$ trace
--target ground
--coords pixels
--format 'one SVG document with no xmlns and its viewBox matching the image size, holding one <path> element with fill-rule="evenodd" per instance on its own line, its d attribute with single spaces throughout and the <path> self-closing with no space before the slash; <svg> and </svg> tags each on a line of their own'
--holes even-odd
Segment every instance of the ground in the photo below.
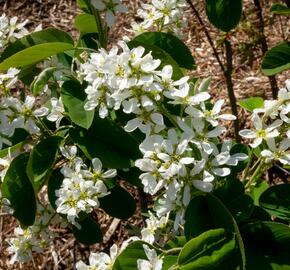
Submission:
<svg viewBox="0 0 290 270">
<path fill-rule="evenodd" d="M 76 262 L 80 259 L 87 260 L 89 251 L 106 250 L 114 243 L 119 243 L 129 235 L 129 225 L 139 226 L 143 223 L 139 206 L 135 216 L 127 221 L 122 221 L 108 217 L 105 213 L 98 213 L 97 217 L 105 235 L 104 244 L 86 247 L 77 243 L 68 231 L 60 229 L 55 230 L 59 232 L 59 236 L 43 254 L 35 255 L 30 263 L 9 265 L 9 257 L 5 250 L 7 246 L 6 239 L 12 235 L 17 222 L 4 213 L 0 213 L 0 269 L 73 269 Z M 235 92 L 238 99 L 254 96 L 271 97 L 271 89 L 268 78 L 261 74 L 260 63 L 262 54 L 261 45 L 255 42 L 258 31 L 259 21 L 257 17 L 253 0 L 244 0 L 245 5 L 243 19 L 236 32 L 231 38 L 234 51 L 234 66 L 233 79 Z M 5 13 L 9 16 L 19 16 L 21 20 L 28 19 L 30 22 L 28 26 L 31 30 L 41 23 L 45 27 L 55 27 L 69 32 L 76 37 L 77 33 L 73 25 L 73 17 L 80 12 L 74 0 L 0 0 L 0 14 Z M 210 86 L 211 94 L 216 98 L 227 98 L 226 84 L 223 75 L 204 33 L 203 29 L 188 6 L 185 15 L 188 19 L 189 27 L 184 30 L 184 38 L 196 61 L 197 68 L 191 75 L 198 77 L 212 77 L 212 82 Z M 290 21 L 286 17 L 274 16 L 269 15 L 270 4 L 280 1 L 268 0 L 261 1 L 265 21 L 265 34 L 269 48 L 282 41 L 290 39 Z M 111 44 L 121 38 L 124 34 L 129 35 L 130 24 L 136 17 L 136 12 L 142 0 L 126 0 L 122 1 L 129 7 L 129 12 L 126 16 L 120 15 L 110 35 Z M 203 11 L 203 0 L 194 1 L 208 30 L 214 42 L 218 44 L 219 34 L 214 28 L 210 26 Z M 283 87 L 285 79 L 290 78 L 289 70 L 276 76 L 279 88 Z M 243 126 L 249 125 L 248 117 L 244 110 L 239 109 L 239 115 Z M 134 194 L 140 206 L 138 192 L 134 188 L 130 188 Z M 218 47 L 219 56 L 224 60 L 223 47 Z M 229 105 L 225 110 L 230 111 Z"/>
</svg>

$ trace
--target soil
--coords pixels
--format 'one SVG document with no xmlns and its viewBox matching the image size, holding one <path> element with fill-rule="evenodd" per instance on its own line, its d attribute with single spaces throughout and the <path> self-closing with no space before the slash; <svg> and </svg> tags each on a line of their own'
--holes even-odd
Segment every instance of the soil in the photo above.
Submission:
<svg viewBox="0 0 290 270">
<path fill-rule="evenodd" d="M 17 222 L 5 213 L 0 213 L 0 269 L 74 269 L 74 264 L 80 259 L 87 261 L 90 251 L 108 250 L 113 243 L 119 244 L 128 237 L 133 226 L 141 227 L 143 222 L 140 209 L 140 201 L 137 189 L 126 186 L 134 195 L 137 201 L 138 207 L 135 215 L 127 221 L 121 221 L 110 217 L 104 213 L 99 211 L 96 216 L 105 235 L 105 240 L 103 244 L 86 247 L 76 242 L 69 231 L 61 229 L 55 229 L 60 234 L 42 254 L 35 254 L 31 262 L 20 264 L 9 265 L 9 256 L 6 251 L 7 245 L 6 239 L 12 236 Z M 271 97 L 271 90 L 269 79 L 261 74 L 261 61 L 262 55 L 261 44 L 257 41 L 259 30 L 259 22 L 253 0 L 244 0 L 245 7 L 242 21 L 237 30 L 231 37 L 234 54 L 234 64 L 233 79 L 235 92 L 238 100 L 252 96 Z M 0 0 L 0 15 L 4 13 L 9 16 L 17 16 L 22 20 L 29 19 L 28 29 L 33 29 L 40 24 L 44 27 L 55 27 L 70 32 L 72 36 L 77 37 L 77 32 L 73 24 L 74 16 L 82 11 L 78 9 L 75 0 Z M 227 99 L 227 89 L 221 69 L 214 56 L 203 29 L 188 6 L 185 15 L 188 19 L 189 26 L 184 31 L 185 42 L 189 46 L 197 64 L 197 69 L 192 72 L 192 76 L 205 78 L 211 76 L 212 80 L 210 91 L 216 100 L 222 98 Z M 269 48 L 282 41 L 290 39 L 290 20 L 285 17 L 269 15 L 269 10 L 272 3 L 280 1 L 268 0 L 261 1 L 265 23 L 265 36 Z M 131 22 L 136 19 L 137 10 L 142 0 L 123 0 L 124 4 L 129 8 L 128 14 L 119 16 L 117 22 L 110 35 L 110 44 L 114 43 L 125 34 L 130 36 L 129 31 Z M 210 26 L 203 8 L 203 0 L 195 0 L 195 4 L 215 44 L 220 40 L 219 32 Z M 279 88 L 284 87 L 284 81 L 290 77 L 290 72 L 286 71 L 276 76 Z M 239 114 L 241 121 L 241 126 L 249 126 L 248 114 L 241 108 Z M 219 55 L 224 62 L 225 59 L 222 47 L 217 46 Z M 230 107 L 226 106 L 225 111 L 230 111 Z M 227 136 L 232 136 L 231 131 Z M 229 130 L 232 126 L 228 124 Z"/>
</svg>

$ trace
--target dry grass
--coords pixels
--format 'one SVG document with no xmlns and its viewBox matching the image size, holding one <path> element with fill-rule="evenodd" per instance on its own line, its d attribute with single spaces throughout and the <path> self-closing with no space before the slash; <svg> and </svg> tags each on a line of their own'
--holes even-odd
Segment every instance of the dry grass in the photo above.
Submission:
<svg viewBox="0 0 290 270">
<path fill-rule="evenodd" d="M 125 227 L 126 223 L 142 226 L 139 209 L 135 216 L 126 222 L 113 219 L 101 212 L 96 215 L 105 234 L 105 243 L 89 247 L 85 247 L 76 242 L 69 231 L 57 229 L 60 235 L 43 254 L 34 255 L 32 262 L 8 266 L 9 257 L 6 252 L 7 244 L 5 240 L 13 235 L 13 230 L 17 223 L 14 219 L 2 213 L 0 217 L 0 269 L 73 269 L 75 262 L 81 258 L 84 259 L 88 258 L 89 251 L 107 250 L 112 243 L 119 243 L 129 235 Z M 255 96 L 271 97 L 271 90 L 268 78 L 261 74 L 260 67 L 262 52 L 259 44 L 242 51 L 238 48 L 241 42 L 249 43 L 256 36 L 258 22 L 252 0 L 245 0 L 245 8 L 244 17 L 248 20 L 242 22 L 236 32 L 232 37 L 234 52 L 234 70 L 233 79 L 235 87 L 235 92 L 238 99 Z M 10 16 L 16 15 L 23 19 L 29 18 L 30 22 L 29 28 L 33 29 L 40 23 L 45 27 L 51 26 L 71 32 L 74 37 L 77 33 L 73 26 L 73 18 L 79 11 L 74 0 L 0 0 L 0 13 L 5 13 Z M 186 43 L 190 48 L 197 64 L 197 68 L 191 75 L 198 77 L 206 77 L 211 76 L 213 79 L 210 87 L 212 95 L 216 98 L 227 98 L 226 85 L 220 68 L 214 56 L 203 31 L 189 8 L 184 15 L 188 17 L 189 27 L 184 32 Z M 290 20 L 285 17 L 271 17 L 268 11 L 272 3 L 280 1 L 264 0 L 262 2 L 266 25 L 265 30 L 268 46 L 271 47 L 282 41 L 290 38 Z M 137 8 L 142 0 L 125 0 L 123 1 L 129 8 L 129 14 L 119 16 L 117 23 L 110 35 L 110 42 L 114 42 L 122 37 L 130 27 L 131 22 L 135 19 Z M 203 1 L 199 0 L 196 7 L 201 13 L 215 43 L 219 40 L 219 33 L 210 26 L 203 11 Z M 278 86 L 282 87 L 286 78 L 290 78 L 290 73 L 286 71 L 277 76 Z M 243 126 L 249 125 L 245 112 L 241 109 L 239 113 Z M 221 58 L 224 59 L 223 48 L 219 47 L 218 50 Z M 139 194 L 135 190 L 131 189 L 137 199 Z M 252 22 L 250 26 L 245 26 L 248 21 Z M 231 110 L 227 106 L 225 110 Z"/>
</svg>

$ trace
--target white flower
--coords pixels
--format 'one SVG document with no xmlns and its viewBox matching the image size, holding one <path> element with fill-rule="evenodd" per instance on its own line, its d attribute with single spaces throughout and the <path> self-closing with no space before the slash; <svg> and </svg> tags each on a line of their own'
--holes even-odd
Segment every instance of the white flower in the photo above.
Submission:
<svg viewBox="0 0 290 270">
<path fill-rule="evenodd" d="M 9 243 L 8 252 L 13 255 L 10 262 L 13 264 L 16 261 L 23 262 L 28 261 L 31 257 L 33 252 L 41 253 L 46 246 L 55 236 L 55 234 L 49 230 L 49 224 L 52 220 L 55 213 L 53 209 L 49 207 L 44 207 L 38 204 L 37 209 L 37 217 L 34 224 L 25 229 L 18 227 L 14 228 L 14 233 L 15 237 L 10 238 L 6 241 Z"/>
<path fill-rule="evenodd" d="M 102 163 L 99 158 L 94 158 L 93 160 L 92 158 L 92 163 L 93 169 L 92 167 L 92 172 L 88 171 L 87 170 L 84 176 L 85 177 L 89 179 L 91 179 L 95 181 L 99 180 L 103 180 L 108 178 L 112 178 L 116 176 L 117 174 L 117 173 L 116 169 L 110 169 L 104 172 L 102 169 Z"/>
<path fill-rule="evenodd" d="M 4 13 L 0 18 L 0 50 L 10 42 L 14 42 L 16 39 L 20 39 L 21 38 L 29 33 L 25 28 L 24 26 L 28 23 L 28 20 L 25 20 L 25 21 L 21 23 L 17 23 L 18 18 L 13 16 L 10 20 Z"/>
<path fill-rule="evenodd" d="M 205 103 L 200 103 L 201 110 L 199 110 L 194 107 L 186 107 L 185 112 L 191 116 L 198 118 L 203 118 L 208 122 L 214 127 L 219 125 L 218 119 L 225 120 L 235 120 L 236 118 L 234 115 L 230 114 L 220 114 L 221 109 L 223 104 L 224 104 L 224 100 L 217 100 L 219 101 L 215 102 L 213 108 L 210 110 L 207 109 Z"/>
<path fill-rule="evenodd" d="M 47 118 L 49 121 L 56 122 L 56 127 L 59 128 L 60 124 L 61 121 L 64 115 L 65 110 L 61 98 L 58 99 L 53 97 L 52 99 L 51 97 L 51 107 L 52 105 L 51 111 L 47 116 Z"/>
<path fill-rule="evenodd" d="M 144 20 L 140 23 L 140 26 L 134 22 L 132 25 L 133 30 L 140 32 L 140 29 L 157 31 L 174 32 L 176 35 L 181 36 L 181 28 L 187 25 L 184 15 L 185 0 L 154 0 L 147 4 L 142 4 L 142 9 L 137 10 L 138 17 L 140 17 Z"/>
<path fill-rule="evenodd" d="M 279 136 L 279 132 L 277 128 L 282 125 L 283 121 L 279 120 L 274 121 L 271 125 L 267 126 L 266 126 L 257 114 L 253 114 L 252 119 L 255 128 L 254 130 L 246 129 L 240 131 L 239 134 L 243 137 L 249 139 L 254 139 L 254 142 L 249 145 L 253 148 L 259 147 L 258 146 L 263 142 L 261 141 L 266 140 L 274 138 L 278 136 Z"/>
<path fill-rule="evenodd" d="M 89 265 L 87 265 L 82 261 L 78 261 L 76 264 L 76 269 L 79 270 L 91 270 L 95 269 L 100 270 L 112 270 L 114 262 L 118 254 L 118 249 L 116 244 L 114 244 L 110 249 L 110 256 L 107 254 L 103 252 L 97 253 L 91 253 L 89 257 Z"/>
<path fill-rule="evenodd" d="M 162 259 L 158 257 L 156 252 L 154 249 L 150 249 L 145 243 L 143 246 L 143 247 L 148 260 L 139 259 L 137 260 L 137 264 L 138 270 L 160 270 L 162 269 L 163 261 Z"/>
<path fill-rule="evenodd" d="M 179 104 L 187 106 L 193 106 L 205 101 L 209 99 L 210 95 L 206 92 L 197 93 L 196 95 L 191 95 L 190 91 L 190 87 L 188 83 L 184 83 L 179 86 L 179 89 L 174 89 L 170 92 L 165 92 L 164 95 L 171 99 L 174 99 L 168 103 L 175 104 Z M 189 110 L 187 109 L 186 113 Z"/>
<path fill-rule="evenodd" d="M 266 162 L 279 161 L 284 165 L 290 165 L 290 155 L 289 150 L 290 144 L 290 140 L 288 137 L 280 142 L 278 148 L 276 146 L 275 140 L 273 139 L 269 139 L 267 142 L 269 149 L 266 149 L 261 152 L 261 156 L 265 158 L 266 160 Z"/>
<path fill-rule="evenodd" d="M 148 219 L 146 219 L 146 227 L 141 230 L 142 240 L 150 244 L 153 244 L 155 241 L 155 234 L 158 229 L 161 228 L 165 227 L 168 221 L 168 215 L 165 217 L 161 217 L 160 219 L 155 216 L 150 212 L 149 211 L 149 215 L 150 215 Z"/>
<path fill-rule="evenodd" d="M 102 181 L 98 181 L 95 183 L 76 176 L 72 178 L 66 178 L 64 179 L 60 189 L 56 191 L 57 200 L 56 201 L 57 208 L 56 212 L 67 215 L 68 221 L 73 224 L 80 229 L 80 226 L 76 220 L 78 217 L 80 212 L 84 212 L 89 213 L 98 208 L 100 204 L 98 198 L 108 195 L 107 189 L 105 185 Z"/>
<path fill-rule="evenodd" d="M 21 102 L 17 99 L 12 99 L 11 98 L 10 103 L 15 110 L 17 110 L 17 116 L 12 122 L 12 126 L 15 128 L 25 128 L 29 133 L 33 134 L 37 134 L 40 130 L 36 123 L 37 119 L 44 116 L 48 114 L 48 109 L 44 107 L 39 108 L 35 109 L 35 98 L 31 96 L 27 96 L 24 103 Z"/>
<path fill-rule="evenodd" d="M 123 5 L 122 5 L 120 0 L 91 0 L 91 2 L 95 8 L 99 10 L 100 11 L 104 11 L 105 13 L 105 20 L 108 26 L 111 27 L 114 25 L 115 21 L 115 15 L 118 13 L 127 12 L 127 8 Z"/>
<path fill-rule="evenodd" d="M 0 74 L 0 86 L 1 84 L 4 88 L 4 90 L 9 90 L 14 86 L 18 79 L 17 75 L 19 74 L 20 70 L 19 70 L 15 68 L 9 68 L 7 72 L 8 73 Z"/>
</svg>

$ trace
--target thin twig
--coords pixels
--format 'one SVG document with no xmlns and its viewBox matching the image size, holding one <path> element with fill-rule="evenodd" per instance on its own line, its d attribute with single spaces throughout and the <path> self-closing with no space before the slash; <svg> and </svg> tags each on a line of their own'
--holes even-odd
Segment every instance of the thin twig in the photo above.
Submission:
<svg viewBox="0 0 290 270">
<path fill-rule="evenodd" d="M 225 39 L 224 41 L 226 53 L 226 61 L 227 69 L 225 73 L 226 80 L 228 93 L 232 111 L 232 114 L 236 116 L 236 120 L 234 122 L 234 127 L 235 137 L 237 142 L 240 142 L 239 129 L 239 123 L 237 105 L 237 101 L 234 92 L 234 88 L 232 79 L 233 65 L 233 61 L 232 56 L 233 58 L 233 53 L 231 43 L 229 40 Z"/>
<path fill-rule="evenodd" d="M 197 18 L 200 24 L 203 28 L 203 32 L 204 31 L 209 43 L 218 62 L 224 74 L 225 74 L 226 70 L 222 62 L 216 49 L 213 41 L 202 19 L 194 5 L 192 4 L 191 0 L 187 0 L 187 2 L 191 8 L 193 12 Z"/>
<path fill-rule="evenodd" d="M 254 0 L 254 3 L 256 7 L 257 12 L 257 16 L 259 20 L 259 28 L 261 39 L 261 47 L 263 55 L 268 51 L 268 47 L 266 37 L 264 33 L 264 29 L 265 27 L 263 15 L 262 7 L 260 3 L 260 0 Z M 271 87 L 272 95 L 275 100 L 276 98 L 279 90 L 275 76 L 268 76 Z"/>
<path fill-rule="evenodd" d="M 226 47 L 227 63 L 226 62 L 227 67 L 223 64 L 220 58 L 213 41 L 207 29 L 205 24 L 202 19 L 197 10 L 191 1 L 192 0 L 187 0 L 187 2 L 191 8 L 193 12 L 197 18 L 204 31 L 208 41 L 213 51 L 214 55 L 218 62 L 221 69 L 226 80 L 228 93 L 232 112 L 236 117 L 236 119 L 234 123 L 235 135 L 237 142 L 241 141 L 238 133 L 239 131 L 239 124 L 236 98 L 234 92 L 233 82 L 231 77 L 233 68 L 232 65 L 232 53 L 231 44 L 227 41 L 228 42 L 225 47 Z"/>
</svg>

